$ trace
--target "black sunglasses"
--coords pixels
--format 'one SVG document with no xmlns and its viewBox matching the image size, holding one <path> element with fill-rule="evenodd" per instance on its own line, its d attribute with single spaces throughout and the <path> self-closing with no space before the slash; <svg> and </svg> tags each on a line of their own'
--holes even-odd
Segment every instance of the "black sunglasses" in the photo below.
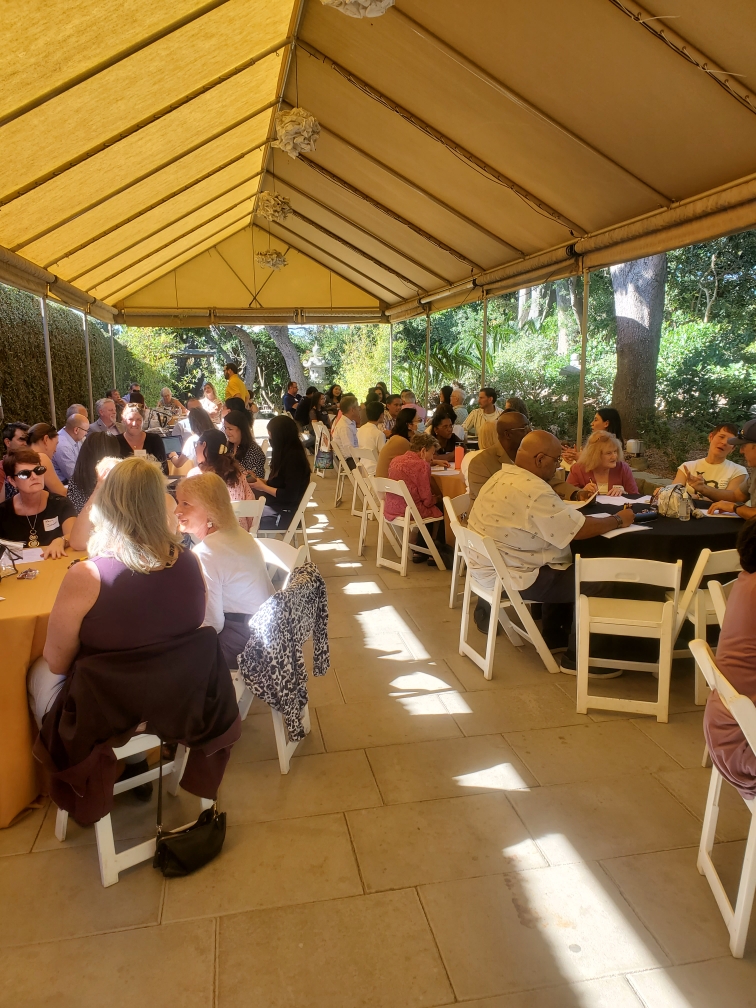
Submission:
<svg viewBox="0 0 756 1008">
<path fill-rule="evenodd" d="M 15 477 L 16 479 L 25 480 L 29 479 L 32 474 L 40 476 L 44 475 L 47 471 L 46 467 L 40 464 L 32 469 L 27 469 L 16 472 Z"/>
</svg>

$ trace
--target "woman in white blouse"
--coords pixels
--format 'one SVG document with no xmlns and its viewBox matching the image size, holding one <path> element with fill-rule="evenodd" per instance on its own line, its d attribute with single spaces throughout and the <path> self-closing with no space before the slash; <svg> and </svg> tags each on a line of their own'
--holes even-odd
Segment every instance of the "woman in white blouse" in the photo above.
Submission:
<svg viewBox="0 0 756 1008">
<path fill-rule="evenodd" d="M 240 527 L 233 511 L 228 487 L 216 473 L 204 473 L 181 480 L 176 493 L 177 505 L 176 514 L 181 532 L 190 534 L 200 541 L 192 548 L 202 568 L 207 588 L 207 600 L 204 624 L 215 627 L 228 668 L 236 668 L 238 656 L 243 650 L 249 636 L 249 619 L 274 591 L 267 572 L 261 551 L 255 538 Z"/>
</svg>

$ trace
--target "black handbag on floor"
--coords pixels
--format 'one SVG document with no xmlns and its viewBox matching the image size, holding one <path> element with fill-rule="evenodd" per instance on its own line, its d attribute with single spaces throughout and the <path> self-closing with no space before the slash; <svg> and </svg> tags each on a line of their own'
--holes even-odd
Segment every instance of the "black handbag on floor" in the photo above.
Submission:
<svg viewBox="0 0 756 1008">
<path fill-rule="evenodd" d="M 202 811 L 196 822 L 186 827 L 165 833 L 162 829 L 162 744 L 160 754 L 157 814 L 157 833 L 156 850 L 153 861 L 153 867 L 160 869 L 165 877 L 181 877 L 190 874 L 211 861 L 221 852 L 224 843 L 226 830 L 226 812 L 218 813 L 215 803 L 210 809 Z"/>
</svg>

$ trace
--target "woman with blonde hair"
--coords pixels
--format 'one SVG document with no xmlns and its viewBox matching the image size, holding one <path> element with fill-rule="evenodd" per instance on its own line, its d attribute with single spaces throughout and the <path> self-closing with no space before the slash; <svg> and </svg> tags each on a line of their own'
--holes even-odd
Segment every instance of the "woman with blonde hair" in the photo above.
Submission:
<svg viewBox="0 0 756 1008">
<path fill-rule="evenodd" d="M 638 494 L 638 488 L 631 469 L 624 460 L 623 449 L 620 441 L 606 430 L 598 430 L 590 436 L 576 463 L 573 464 L 567 479 L 568 483 L 590 491 L 620 497 L 623 493 Z"/>
<path fill-rule="evenodd" d="M 184 549 L 166 510 L 164 480 L 158 465 L 137 455 L 120 461 L 96 488 L 91 509 L 92 532 L 88 544 L 89 559 L 72 565 L 65 575 L 51 613 L 43 655 L 30 669 L 28 688 L 35 717 L 40 724 L 79 657 L 146 648 L 157 649 L 201 626 L 205 615 L 205 589 L 201 567 L 193 553 Z M 126 764 L 125 777 L 137 776 L 148 768 L 145 759 Z M 150 783 L 134 790 L 137 796 L 147 801 L 153 788 Z"/>
<path fill-rule="evenodd" d="M 222 650 L 229 667 L 236 668 L 238 656 L 243 650 L 249 636 L 249 620 L 273 592 L 261 551 L 256 539 L 241 528 L 232 509 L 227 486 L 216 473 L 208 472 L 181 480 L 177 490 L 177 516 L 181 533 L 190 534 L 200 541 L 192 549 L 201 564 L 207 588 L 207 599 L 204 625 L 212 626 L 217 632 Z"/>
<path fill-rule="evenodd" d="M 124 458 L 134 455 L 141 457 L 151 455 L 161 466 L 165 475 L 168 475 L 166 456 L 163 439 L 160 435 L 153 431 L 143 431 L 144 415 L 144 409 L 136 402 L 125 404 L 122 415 L 122 422 L 125 428 L 124 433 L 116 435 L 116 440 L 119 454 Z"/>
</svg>

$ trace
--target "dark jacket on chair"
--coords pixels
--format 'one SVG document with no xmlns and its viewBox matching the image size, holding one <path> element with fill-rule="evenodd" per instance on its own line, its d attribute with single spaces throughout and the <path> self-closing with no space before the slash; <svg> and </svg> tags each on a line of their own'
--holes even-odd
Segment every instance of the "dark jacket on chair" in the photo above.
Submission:
<svg viewBox="0 0 756 1008">
<path fill-rule="evenodd" d="M 111 812 L 118 769 L 113 750 L 141 731 L 159 736 L 164 742 L 183 742 L 190 750 L 181 787 L 200 797 L 215 799 L 233 743 L 239 739 L 241 729 L 234 687 L 213 627 L 201 627 L 170 641 L 131 650 L 79 656 L 43 724 L 33 752 L 50 773 L 50 793 L 53 801 L 83 825 L 95 822 Z"/>
</svg>

